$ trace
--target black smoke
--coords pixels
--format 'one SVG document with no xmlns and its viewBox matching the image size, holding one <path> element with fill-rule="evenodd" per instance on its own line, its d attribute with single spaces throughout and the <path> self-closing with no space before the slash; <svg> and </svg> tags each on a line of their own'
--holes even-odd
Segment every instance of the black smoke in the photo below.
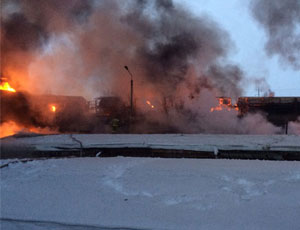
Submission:
<svg viewBox="0 0 300 230">
<path fill-rule="evenodd" d="M 21 62 L 20 68 L 23 68 L 23 64 L 28 67 L 31 61 L 33 52 L 40 52 L 41 49 L 48 44 L 49 38 L 55 34 L 60 32 L 65 29 L 67 25 L 74 23 L 80 23 L 85 22 L 92 9 L 90 1 L 76 0 L 66 0 L 62 1 L 54 0 L 47 1 L 31 0 L 2 0 L 1 5 L 1 72 L 5 74 L 7 73 L 6 69 Z M 22 60 L 16 57 L 22 55 Z"/>
<path fill-rule="evenodd" d="M 30 22 L 25 16 L 19 13 L 15 13 L 10 15 L 8 19 L 4 22 L 3 31 L 5 40 L 3 40 L 1 49 L 4 52 L 6 52 L 10 50 L 17 50 L 19 49 L 25 51 L 40 47 L 47 39 L 47 34 L 42 26 L 38 24 Z M 4 53 L 4 58 L 6 54 Z"/>
<path fill-rule="evenodd" d="M 300 68 L 300 0 L 252 0 L 251 8 L 253 16 L 260 24 L 264 29 L 267 35 L 267 42 L 265 46 L 267 53 L 271 56 L 275 55 L 279 55 L 282 61 L 291 65 L 294 69 L 299 70 Z"/>
<path fill-rule="evenodd" d="M 236 98 L 242 94 L 243 90 L 241 86 L 244 78 L 244 72 L 228 58 L 232 44 L 229 34 L 207 16 L 197 17 L 192 14 L 186 8 L 180 7 L 171 0 L 104 0 L 100 1 L 86 0 L 5 0 L 1 8 L 15 10 L 2 16 L 2 29 L 1 45 L 11 44 L 3 54 L 6 60 L 2 66 L 4 75 L 18 82 L 18 77 L 14 76 L 15 63 L 23 63 L 19 67 L 21 74 L 20 88 L 26 82 L 37 91 L 41 93 L 50 92 L 61 94 L 81 95 L 92 98 L 102 95 L 107 96 L 120 96 L 124 102 L 129 102 L 129 77 L 122 67 L 127 64 L 133 74 L 135 103 L 138 110 L 144 112 L 146 119 L 167 126 L 175 126 L 177 130 L 187 132 L 209 132 L 212 122 L 205 122 L 210 118 L 215 119 L 219 118 L 210 115 L 210 108 L 217 104 L 216 96 L 231 96 Z M 157 111 L 148 116 L 146 100 L 152 101 Z M 227 119 L 237 120 L 236 114 L 232 113 Z M 234 127 L 231 132 L 237 131 L 240 127 Z M 19 32 L 19 38 L 14 38 Z M 218 127 L 213 128 L 214 133 Z"/>
<path fill-rule="evenodd" d="M 23 124 L 25 127 L 28 126 L 30 127 L 35 126 L 39 127 L 40 126 L 44 126 L 45 128 L 45 123 L 44 125 L 42 121 L 41 123 L 40 121 L 42 117 L 40 113 L 36 111 L 35 111 L 31 108 L 29 98 L 28 100 L 28 95 L 23 93 L 9 93 L 1 91 L 1 104 L 0 102 L 1 110 L 1 124 L 7 122 L 14 120 L 13 121 L 19 124 Z"/>
</svg>

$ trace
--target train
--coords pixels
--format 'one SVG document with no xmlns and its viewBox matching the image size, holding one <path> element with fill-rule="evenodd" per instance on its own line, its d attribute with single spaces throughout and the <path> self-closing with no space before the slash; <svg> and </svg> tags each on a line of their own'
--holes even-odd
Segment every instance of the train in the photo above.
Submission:
<svg viewBox="0 0 300 230">
<path fill-rule="evenodd" d="M 26 127 L 34 126 L 35 127 L 48 127 L 51 129 L 55 129 L 60 132 L 97 133 L 105 133 L 113 131 L 120 133 L 125 133 L 134 132 L 133 127 L 140 122 L 146 123 L 146 114 L 141 113 L 124 102 L 121 97 L 113 96 L 99 97 L 91 101 L 87 101 L 84 97 L 78 96 L 46 95 L 37 95 L 26 92 L 13 92 L 1 90 L 1 123 L 12 120 Z M 287 124 L 291 121 L 296 121 L 300 116 L 300 97 L 240 97 L 233 106 L 231 98 L 225 97 L 217 98 L 221 104 L 229 108 L 236 109 L 240 118 L 250 113 L 261 113 L 274 125 L 287 128 Z M 149 129 L 156 127 L 153 131 L 149 130 L 148 132 L 178 132 L 175 128 L 166 126 L 158 128 L 153 122 L 147 126 L 143 126 Z M 168 106 L 164 105 L 161 112 L 168 113 Z"/>
</svg>

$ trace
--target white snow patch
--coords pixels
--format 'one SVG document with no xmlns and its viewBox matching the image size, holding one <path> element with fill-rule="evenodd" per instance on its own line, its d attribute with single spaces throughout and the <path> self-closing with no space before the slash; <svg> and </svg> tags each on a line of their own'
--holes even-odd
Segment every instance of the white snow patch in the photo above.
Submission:
<svg viewBox="0 0 300 230">
<path fill-rule="evenodd" d="M 1 218 L 5 218 L 46 221 L 84 225 L 125 227 L 141 229 L 279 229 L 297 229 L 300 225 L 299 215 L 300 211 L 300 162 L 248 161 L 228 160 L 130 158 L 116 157 L 118 158 L 81 158 L 46 160 L 12 164 L 7 167 L 1 169 Z M 4 221 L 6 226 L 16 227 L 16 223 Z"/>
</svg>

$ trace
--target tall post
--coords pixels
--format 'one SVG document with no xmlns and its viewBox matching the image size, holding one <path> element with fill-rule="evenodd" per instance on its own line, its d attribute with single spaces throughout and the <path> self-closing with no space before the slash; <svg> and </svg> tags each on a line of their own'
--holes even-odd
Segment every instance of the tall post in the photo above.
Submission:
<svg viewBox="0 0 300 230">
<path fill-rule="evenodd" d="M 131 89 L 130 104 L 130 117 L 134 116 L 133 115 L 133 80 L 131 77 Z"/>
<path fill-rule="evenodd" d="M 129 66 L 124 66 L 124 67 L 127 71 L 129 74 L 131 79 L 130 82 L 130 110 L 129 125 L 129 131 L 130 133 L 131 129 L 133 114 L 133 77 L 128 67 Z"/>
</svg>

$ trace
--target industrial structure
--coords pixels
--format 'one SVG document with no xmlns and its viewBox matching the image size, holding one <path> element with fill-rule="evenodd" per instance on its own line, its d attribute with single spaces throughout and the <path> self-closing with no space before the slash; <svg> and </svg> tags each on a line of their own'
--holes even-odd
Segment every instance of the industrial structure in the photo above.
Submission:
<svg viewBox="0 0 300 230">
<path fill-rule="evenodd" d="M 296 121 L 300 114 L 300 97 L 240 97 L 237 102 L 237 106 L 239 110 L 240 115 L 243 116 L 249 113 L 261 113 L 272 123 L 277 126 L 285 127 L 287 134 L 288 130 L 288 122 Z"/>
<path fill-rule="evenodd" d="M 13 121 L 24 126 L 58 128 L 58 132 L 65 132 L 104 133 L 113 131 L 116 132 L 127 133 L 134 132 L 132 128 L 139 122 L 144 124 L 148 120 L 146 116 L 151 116 L 151 113 L 142 113 L 133 105 L 133 84 L 132 75 L 127 66 L 124 67 L 130 74 L 130 79 L 131 93 L 130 102 L 125 102 L 119 97 L 113 96 L 99 97 L 90 103 L 82 97 L 78 96 L 42 95 L 36 95 L 25 92 L 18 92 L 4 84 L 0 85 L 8 89 L 1 89 L 1 123 L 9 121 Z M 284 128 L 286 133 L 288 133 L 288 122 L 295 121 L 300 117 L 300 97 L 239 97 L 236 104 L 232 104 L 231 98 L 225 97 L 220 97 L 218 106 L 211 108 L 210 112 L 218 111 L 224 109 L 229 110 L 233 109 L 237 111 L 237 116 L 241 118 L 252 113 L 260 113 L 270 122 L 277 126 Z M 154 105 L 147 101 L 149 108 L 157 113 L 165 113 L 166 117 L 173 108 L 179 109 L 182 107 L 173 104 L 164 102 L 160 105 L 161 109 L 154 110 Z M 145 130 L 142 132 L 157 132 L 161 133 L 168 132 L 177 132 L 175 128 L 169 127 L 159 127 L 155 124 L 150 122 L 145 129 L 155 127 L 155 130 Z"/>
</svg>

